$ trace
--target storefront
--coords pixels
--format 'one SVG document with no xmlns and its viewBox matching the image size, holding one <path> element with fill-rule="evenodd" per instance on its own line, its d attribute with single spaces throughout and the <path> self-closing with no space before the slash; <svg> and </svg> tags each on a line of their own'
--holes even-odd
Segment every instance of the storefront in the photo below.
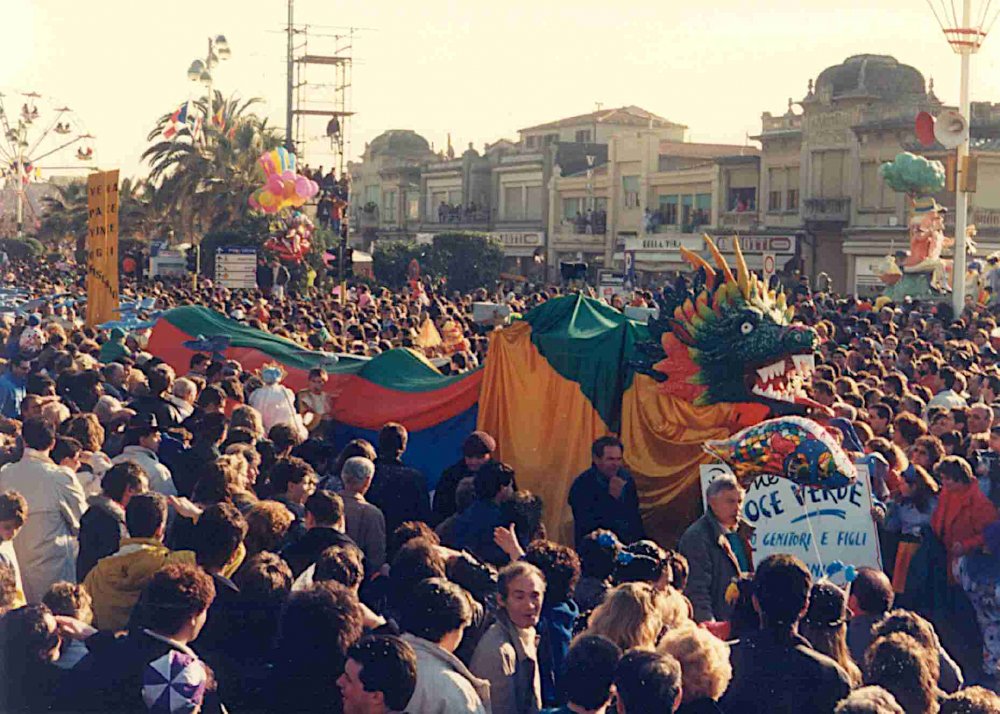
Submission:
<svg viewBox="0 0 1000 714">
<path fill-rule="evenodd" d="M 537 272 L 535 266 L 539 263 L 535 259 L 536 255 L 544 257 L 545 237 L 544 231 L 496 231 L 486 234 L 491 238 L 499 242 L 503 246 L 504 256 L 502 272 L 531 277 Z"/>
<path fill-rule="evenodd" d="M 782 235 L 738 235 L 741 250 L 748 268 L 760 274 L 764 274 L 766 265 L 767 273 L 771 272 L 771 262 L 773 261 L 773 272 L 782 275 L 790 275 L 799 269 L 798 250 L 798 236 L 791 234 Z M 713 236 L 720 251 L 732 265 L 735 254 L 733 244 L 734 236 L 730 235 Z"/>
<path fill-rule="evenodd" d="M 641 286 L 662 283 L 664 278 L 673 273 L 686 271 L 691 268 L 683 259 L 680 252 L 682 247 L 699 254 L 704 247 L 704 240 L 699 234 L 648 234 L 643 236 L 625 235 L 622 247 L 623 252 L 616 255 L 616 266 L 620 260 L 623 270 L 626 262 L 626 256 L 630 254 L 635 273 L 636 284 Z"/>
</svg>

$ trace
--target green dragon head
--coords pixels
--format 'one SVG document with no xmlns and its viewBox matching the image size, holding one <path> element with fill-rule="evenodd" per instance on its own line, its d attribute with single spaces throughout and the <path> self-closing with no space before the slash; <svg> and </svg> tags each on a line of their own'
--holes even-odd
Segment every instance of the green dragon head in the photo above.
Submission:
<svg viewBox="0 0 1000 714">
<path fill-rule="evenodd" d="M 793 307 L 787 304 L 784 292 L 771 290 L 747 269 L 738 240 L 733 241 L 737 274 L 733 273 L 711 238 L 704 236 L 718 271 L 698 255 L 682 249 L 683 257 L 698 271 L 690 287 L 686 282 L 665 291 L 658 319 L 650 319 L 649 329 L 656 343 L 645 349 L 648 359 L 637 366 L 639 370 L 657 379 L 663 392 L 689 400 L 698 405 L 756 402 L 765 404 L 775 411 L 787 412 L 790 405 L 815 405 L 806 396 L 804 389 L 814 369 L 815 331 L 801 324 L 792 324 Z"/>
</svg>

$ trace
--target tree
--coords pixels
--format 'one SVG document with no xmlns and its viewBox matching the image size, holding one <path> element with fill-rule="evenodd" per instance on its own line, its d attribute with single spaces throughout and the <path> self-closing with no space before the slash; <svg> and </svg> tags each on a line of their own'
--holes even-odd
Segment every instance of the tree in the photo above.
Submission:
<svg viewBox="0 0 1000 714">
<path fill-rule="evenodd" d="M 256 161 L 262 154 L 281 145 L 281 136 L 250 109 L 261 100 L 224 99 L 220 92 L 213 92 L 210 112 L 206 112 L 206 100 L 193 101 L 195 115 L 209 116 L 196 135 L 191 124 L 184 125 L 171 140 L 163 138 L 163 132 L 171 121 L 171 115 L 162 116 L 147 138 L 153 143 L 141 156 L 150 163 L 149 183 L 156 188 L 155 206 L 173 217 L 174 226 L 180 235 L 199 236 L 231 226 L 241 221 L 249 210 L 247 199 L 263 180 Z"/>
<path fill-rule="evenodd" d="M 491 287 L 499 278 L 503 257 L 503 250 L 498 241 L 490 238 L 486 234 L 463 232 L 450 232 L 435 235 L 430 253 L 429 271 L 437 277 L 446 279 L 449 289 L 464 292 L 469 292 L 481 287 Z"/>
<path fill-rule="evenodd" d="M 39 240 L 50 247 L 56 247 L 68 237 L 79 243 L 86 240 L 88 216 L 87 191 L 86 183 L 82 181 L 74 181 L 65 185 L 56 185 L 57 194 L 53 196 L 45 196 L 42 200 L 43 210 L 36 233 Z"/>
<path fill-rule="evenodd" d="M 408 267 L 412 259 L 416 259 L 426 271 L 428 247 L 412 242 L 401 242 L 395 241 L 387 242 L 379 241 L 372 255 L 373 271 L 378 282 L 397 289 L 408 281 Z"/>
</svg>

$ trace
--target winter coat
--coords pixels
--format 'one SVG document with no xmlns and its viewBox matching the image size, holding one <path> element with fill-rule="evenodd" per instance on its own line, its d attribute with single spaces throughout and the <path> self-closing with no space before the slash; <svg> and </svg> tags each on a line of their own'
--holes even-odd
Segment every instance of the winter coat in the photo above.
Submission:
<svg viewBox="0 0 1000 714">
<path fill-rule="evenodd" d="M 344 506 L 344 516 L 347 535 L 360 547 L 365 557 L 365 572 L 370 574 L 379 569 L 386 561 L 386 528 L 384 514 L 375 506 L 367 502 L 364 497 L 346 492 L 342 494 Z"/>
<path fill-rule="evenodd" d="M 297 541 L 290 543 L 280 551 L 280 555 L 289 565 L 294 576 L 298 577 L 303 571 L 318 560 L 323 551 L 332 546 L 356 545 L 350 537 L 332 527 L 324 527 L 320 526 L 309 529 Z"/>
<path fill-rule="evenodd" d="M 559 690 L 558 683 L 563 671 L 564 661 L 572 639 L 577 619 L 580 615 L 580 611 L 573 599 L 550 605 L 547 602 L 543 608 L 538 627 L 539 637 L 538 656 L 541 678 L 542 700 L 546 706 L 553 706 L 563 702 L 562 694 Z"/>
<path fill-rule="evenodd" d="M 156 453 L 146 448 L 136 445 L 125 446 L 121 454 L 112 460 L 113 465 L 129 461 L 135 463 L 143 470 L 147 477 L 150 490 L 169 496 L 174 495 L 178 493 L 172 478 L 170 470 L 160 461 Z"/>
<path fill-rule="evenodd" d="M 719 522 L 710 510 L 686 530 L 679 541 L 678 549 L 687 559 L 690 566 L 689 579 L 684 593 L 693 604 L 695 620 L 699 622 L 727 620 L 732 611 L 732 606 L 727 601 L 725 596 L 728 586 L 741 572 L 739 562 Z M 752 552 L 747 537 L 740 533 L 748 558 Z M 739 527 L 738 532 L 745 530 Z"/>
<path fill-rule="evenodd" d="M 51 462 L 46 454 L 25 448 L 23 458 L 0 469 L 0 492 L 12 489 L 20 493 L 27 501 L 29 513 L 26 523 L 14 541 L 14 547 L 21 570 L 25 597 L 29 603 L 37 603 L 53 583 L 60 581 L 76 582 L 76 563 L 78 551 L 77 535 L 80 528 L 80 520 L 87 506 L 83 491 L 77 479 Z"/>
<path fill-rule="evenodd" d="M 159 541 L 152 538 L 125 538 L 116 553 L 100 560 L 83 581 L 93 600 L 93 625 L 100 630 L 116 631 L 125 628 L 128 624 L 130 615 L 144 588 L 153 575 L 167 564 L 174 563 L 195 564 L 194 552 L 186 551 L 171 551 Z"/>
<path fill-rule="evenodd" d="M 487 714 L 491 713 L 490 696 L 490 683 L 473 675 L 467 667 L 455 656 L 434 643 L 410 634 L 405 634 L 401 637 L 412 647 L 416 655 L 417 667 L 417 678 L 415 690 L 405 710 L 417 714 Z"/>
<path fill-rule="evenodd" d="M 129 537 L 125 522 L 125 512 L 122 505 L 105 496 L 91 496 L 87 502 L 89 507 L 81 519 L 79 535 L 79 551 L 76 568 L 78 582 L 82 582 L 99 560 L 117 552 L 123 539 Z"/>
<path fill-rule="evenodd" d="M 429 522 L 431 514 L 429 494 L 426 481 L 422 473 L 403 464 L 398 458 L 379 457 L 375 462 L 376 470 L 370 489 L 366 496 L 367 500 L 381 510 L 385 519 L 387 533 L 391 534 L 403 522 L 413 520 Z"/>
<path fill-rule="evenodd" d="M 982 492 L 974 481 L 959 489 L 943 489 L 938 497 L 938 502 L 931 519 L 931 525 L 935 534 L 942 542 L 948 554 L 947 569 L 949 583 L 954 583 L 953 565 L 956 559 L 952 552 L 953 544 L 960 543 L 965 552 L 984 545 L 983 532 L 986 526 L 998 519 L 998 512 L 996 507 Z"/>
<path fill-rule="evenodd" d="M 196 653 L 189 647 L 146 629 L 138 629 L 126 636 L 115 639 L 101 633 L 88 639 L 90 654 L 68 673 L 56 699 L 55 711 L 118 713 L 139 714 L 149 711 L 142 698 L 142 688 L 150 665 L 174 650 L 196 657 Z M 207 691 L 201 709 L 202 714 L 219 714 L 224 710 L 215 691 Z"/>
<path fill-rule="evenodd" d="M 525 648 L 518 631 L 502 609 L 496 613 L 496 619 L 480 640 L 472 657 L 469 668 L 472 673 L 490 682 L 491 707 L 493 714 L 537 714 L 541 706 L 541 691 L 536 686 L 536 674 L 539 664 Z"/>
<path fill-rule="evenodd" d="M 609 492 L 609 479 L 592 466 L 576 478 L 571 486 L 568 499 L 573 512 L 575 544 L 579 545 L 587 534 L 599 528 L 606 528 L 614 532 L 622 543 L 631 543 L 644 538 L 644 530 L 639 510 L 638 497 L 634 479 L 622 470 L 621 475 L 627 479 L 622 491 L 618 499 L 612 498 Z"/>
</svg>

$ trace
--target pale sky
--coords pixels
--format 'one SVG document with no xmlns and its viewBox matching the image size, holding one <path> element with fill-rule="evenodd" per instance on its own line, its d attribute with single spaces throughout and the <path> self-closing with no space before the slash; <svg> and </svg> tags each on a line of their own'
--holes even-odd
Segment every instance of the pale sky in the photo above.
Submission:
<svg viewBox="0 0 1000 714">
<path fill-rule="evenodd" d="M 784 113 L 788 98 L 802 99 L 809 79 L 854 53 L 890 54 L 934 78 L 936 94 L 947 103 L 958 104 L 959 61 L 944 40 L 924 0 L 734 0 L 615 2 L 588 0 L 465 0 L 364 0 L 296 0 L 296 24 L 368 27 L 356 36 L 351 155 L 359 155 L 365 143 L 388 128 L 412 128 L 443 149 L 449 130 L 458 153 L 472 140 L 477 148 L 500 137 L 516 138 L 518 128 L 594 110 L 596 101 L 607 107 L 633 104 L 690 127 L 690 140 L 739 143 L 759 130 L 761 112 Z M 0 87 L 36 91 L 71 106 L 96 138 L 97 165 L 136 175 L 148 132 L 158 115 L 171 111 L 201 88 L 185 78 L 191 60 L 205 56 L 207 36 L 227 35 L 233 56 L 215 71 L 216 89 L 266 99 L 264 111 L 276 126 L 284 127 L 286 3 L 282 0 L 204 0 L 194 3 L 141 0 L 3 0 L 4 16 L 10 21 L 0 45 Z M 1000 101 L 1000 37 L 992 36 L 973 60 L 972 99 Z M 329 157 L 315 156 L 306 161 L 329 164 Z M 313 38 L 317 53 L 329 39 Z"/>
</svg>

